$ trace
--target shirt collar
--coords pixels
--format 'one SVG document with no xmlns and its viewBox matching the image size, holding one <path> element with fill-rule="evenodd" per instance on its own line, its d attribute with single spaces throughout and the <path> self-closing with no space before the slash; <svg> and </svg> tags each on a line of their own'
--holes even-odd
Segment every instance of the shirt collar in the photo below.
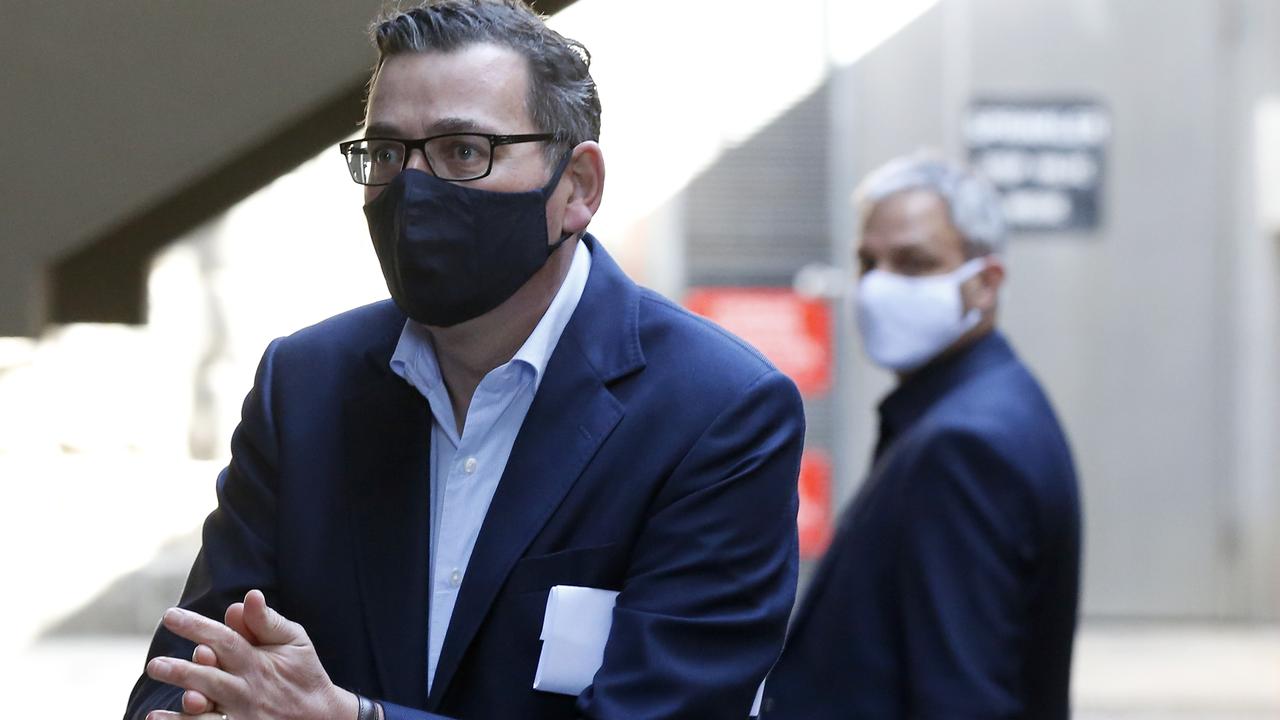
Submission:
<svg viewBox="0 0 1280 720">
<path fill-rule="evenodd" d="M 404 324 L 398 343 L 390 361 L 391 370 L 425 394 L 441 385 L 442 379 L 431 336 L 426 327 L 408 318 Z"/>
<path fill-rule="evenodd" d="M 905 380 L 880 403 L 879 409 L 881 424 L 881 444 L 904 431 L 913 424 L 941 398 L 970 378 L 990 367 L 1013 358 L 1013 351 L 1001 333 L 992 331 L 956 353 L 925 366 Z"/>
<path fill-rule="evenodd" d="M 510 361 L 530 368 L 534 371 L 533 385 L 535 392 L 540 383 L 551 356 L 564 330 L 577 307 L 586 285 L 590 270 L 591 254 L 585 242 L 576 242 L 570 269 L 547 310 L 530 335 Z M 390 362 L 391 369 L 426 396 L 442 386 L 442 378 L 430 333 L 422 324 L 407 319 Z"/>
</svg>

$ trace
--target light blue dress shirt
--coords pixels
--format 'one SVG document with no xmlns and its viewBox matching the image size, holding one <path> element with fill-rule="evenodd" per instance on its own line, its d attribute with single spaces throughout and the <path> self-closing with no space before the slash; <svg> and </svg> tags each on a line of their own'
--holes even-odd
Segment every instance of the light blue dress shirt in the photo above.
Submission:
<svg viewBox="0 0 1280 720">
<path fill-rule="evenodd" d="M 478 534 L 515 442 L 551 356 L 582 295 L 592 262 L 585 243 L 578 241 L 568 274 L 540 322 L 510 361 L 490 371 L 477 386 L 460 435 L 428 329 L 413 320 L 407 320 L 390 363 L 392 370 L 411 384 L 428 400 L 433 417 L 430 452 L 431 522 L 431 583 L 428 637 L 428 693 L 432 683 L 451 616 Z"/>
</svg>

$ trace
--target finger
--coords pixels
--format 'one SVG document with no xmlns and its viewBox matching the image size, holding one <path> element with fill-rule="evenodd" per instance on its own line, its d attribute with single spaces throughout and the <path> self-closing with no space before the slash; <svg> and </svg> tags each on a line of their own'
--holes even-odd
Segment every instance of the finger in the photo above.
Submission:
<svg viewBox="0 0 1280 720">
<path fill-rule="evenodd" d="M 213 712 L 215 706 L 213 702 L 200 692 L 195 690 L 186 690 L 182 697 L 182 708 L 184 713 L 188 715 L 196 715 Z"/>
<path fill-rule="evenodd" d="M 196 715 L 185 714 L 169 711 L 152 711 L 146 716 L 146 720 L 222 720 L 224 716 L 218 712 L 208 712 Z"/>
<path fill-rule="evenodd" d="M 246 640 L 229 627 L 196 613 L 177 607 L 166 610 L 162 618 L 163 625 L 174 634 L 196 643 L 207 645 L 213 649 L 220 664 L 231 670 L 235 670 L 243 666 L 250 647 Z"/>
<path fill-rule="evenodd" d="M 205 698 L 224 705 L 236 704 L 244 694 L 241 689 L 239 679 L 218 668 L 207 667 L 179 659 L 161 656 L 152 659 L 146 666 L 146 674 L 154 680 L 201 693 Z"/>
<path fill-rule="evenodd" d="M 252 590 L 245 596 L 244 607 L 244 617 L 246 626 L 263 644 L 274 645 L 283 645 L 306 641 L 306 636 L 300 625 L 288 620 L 274 610 L 267 606 L 265 597 L 259 590 Z"/>
<path fill-rule="evenodd" d="M 213 649 L 206 645 L 200 644 L 194 649 L 192 657 L 192 662 L 202 665 L 213 667 L 218 667 L 218 661 L 217 656 Z"/>
<path fill-rule="evenodd" d="M 243 637 L 251 644 L 256 646 L 262 644 L 257 637 L 245 624 L 244 617 L 244 604 L 240 601 L 229 606 L 224 616 L 224 622 Z"/>
</svg>

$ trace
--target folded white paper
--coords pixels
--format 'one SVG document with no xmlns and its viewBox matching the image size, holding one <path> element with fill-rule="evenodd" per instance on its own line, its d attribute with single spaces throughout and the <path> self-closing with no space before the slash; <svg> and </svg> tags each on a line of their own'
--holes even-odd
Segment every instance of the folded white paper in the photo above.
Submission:
<svg viewBox="0 0 1280 720">
<path fill-rule="evenodd" d="M 601 664 L 612 621 L 612 614 L 618 592 L 586 587 L 559 585 L 550 589 L 540 637 L 543 643 L 533 685 L 535 690 L 576 696 L 591 684 Z M 757 691 L 750 714 L 753 718 L 759 714 L 764 686 L 763 681 Z"/>
<path fill-rule="evenodd" d="M 541 635 L 543 643 L 533 685 L 534 690 L 572 695 L 577 695 L 590 685 L 601 664 L 612 621 L 612 612 L 618 592 L 586 587 L 563 586 L 552 586 L 548 598 Z"/>
</svg>

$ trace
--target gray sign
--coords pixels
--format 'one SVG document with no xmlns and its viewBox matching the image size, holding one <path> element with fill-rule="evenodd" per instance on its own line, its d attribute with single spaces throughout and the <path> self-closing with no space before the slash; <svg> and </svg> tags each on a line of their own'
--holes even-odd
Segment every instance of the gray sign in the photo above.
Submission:
<svg viewBox="0 0 1280 720">
<path fill-rule="evenodd" d="M 1012 232 L 1094 231 L 1101 223 L 1105 152 L 1111 133 L 1110 113 L 1098 103 L 1083 101 L 980 101 L 972 104 L 963 130 L 971 165 L 993 183 L 1001 193 L 1007 221 Z"/>
</svg>

